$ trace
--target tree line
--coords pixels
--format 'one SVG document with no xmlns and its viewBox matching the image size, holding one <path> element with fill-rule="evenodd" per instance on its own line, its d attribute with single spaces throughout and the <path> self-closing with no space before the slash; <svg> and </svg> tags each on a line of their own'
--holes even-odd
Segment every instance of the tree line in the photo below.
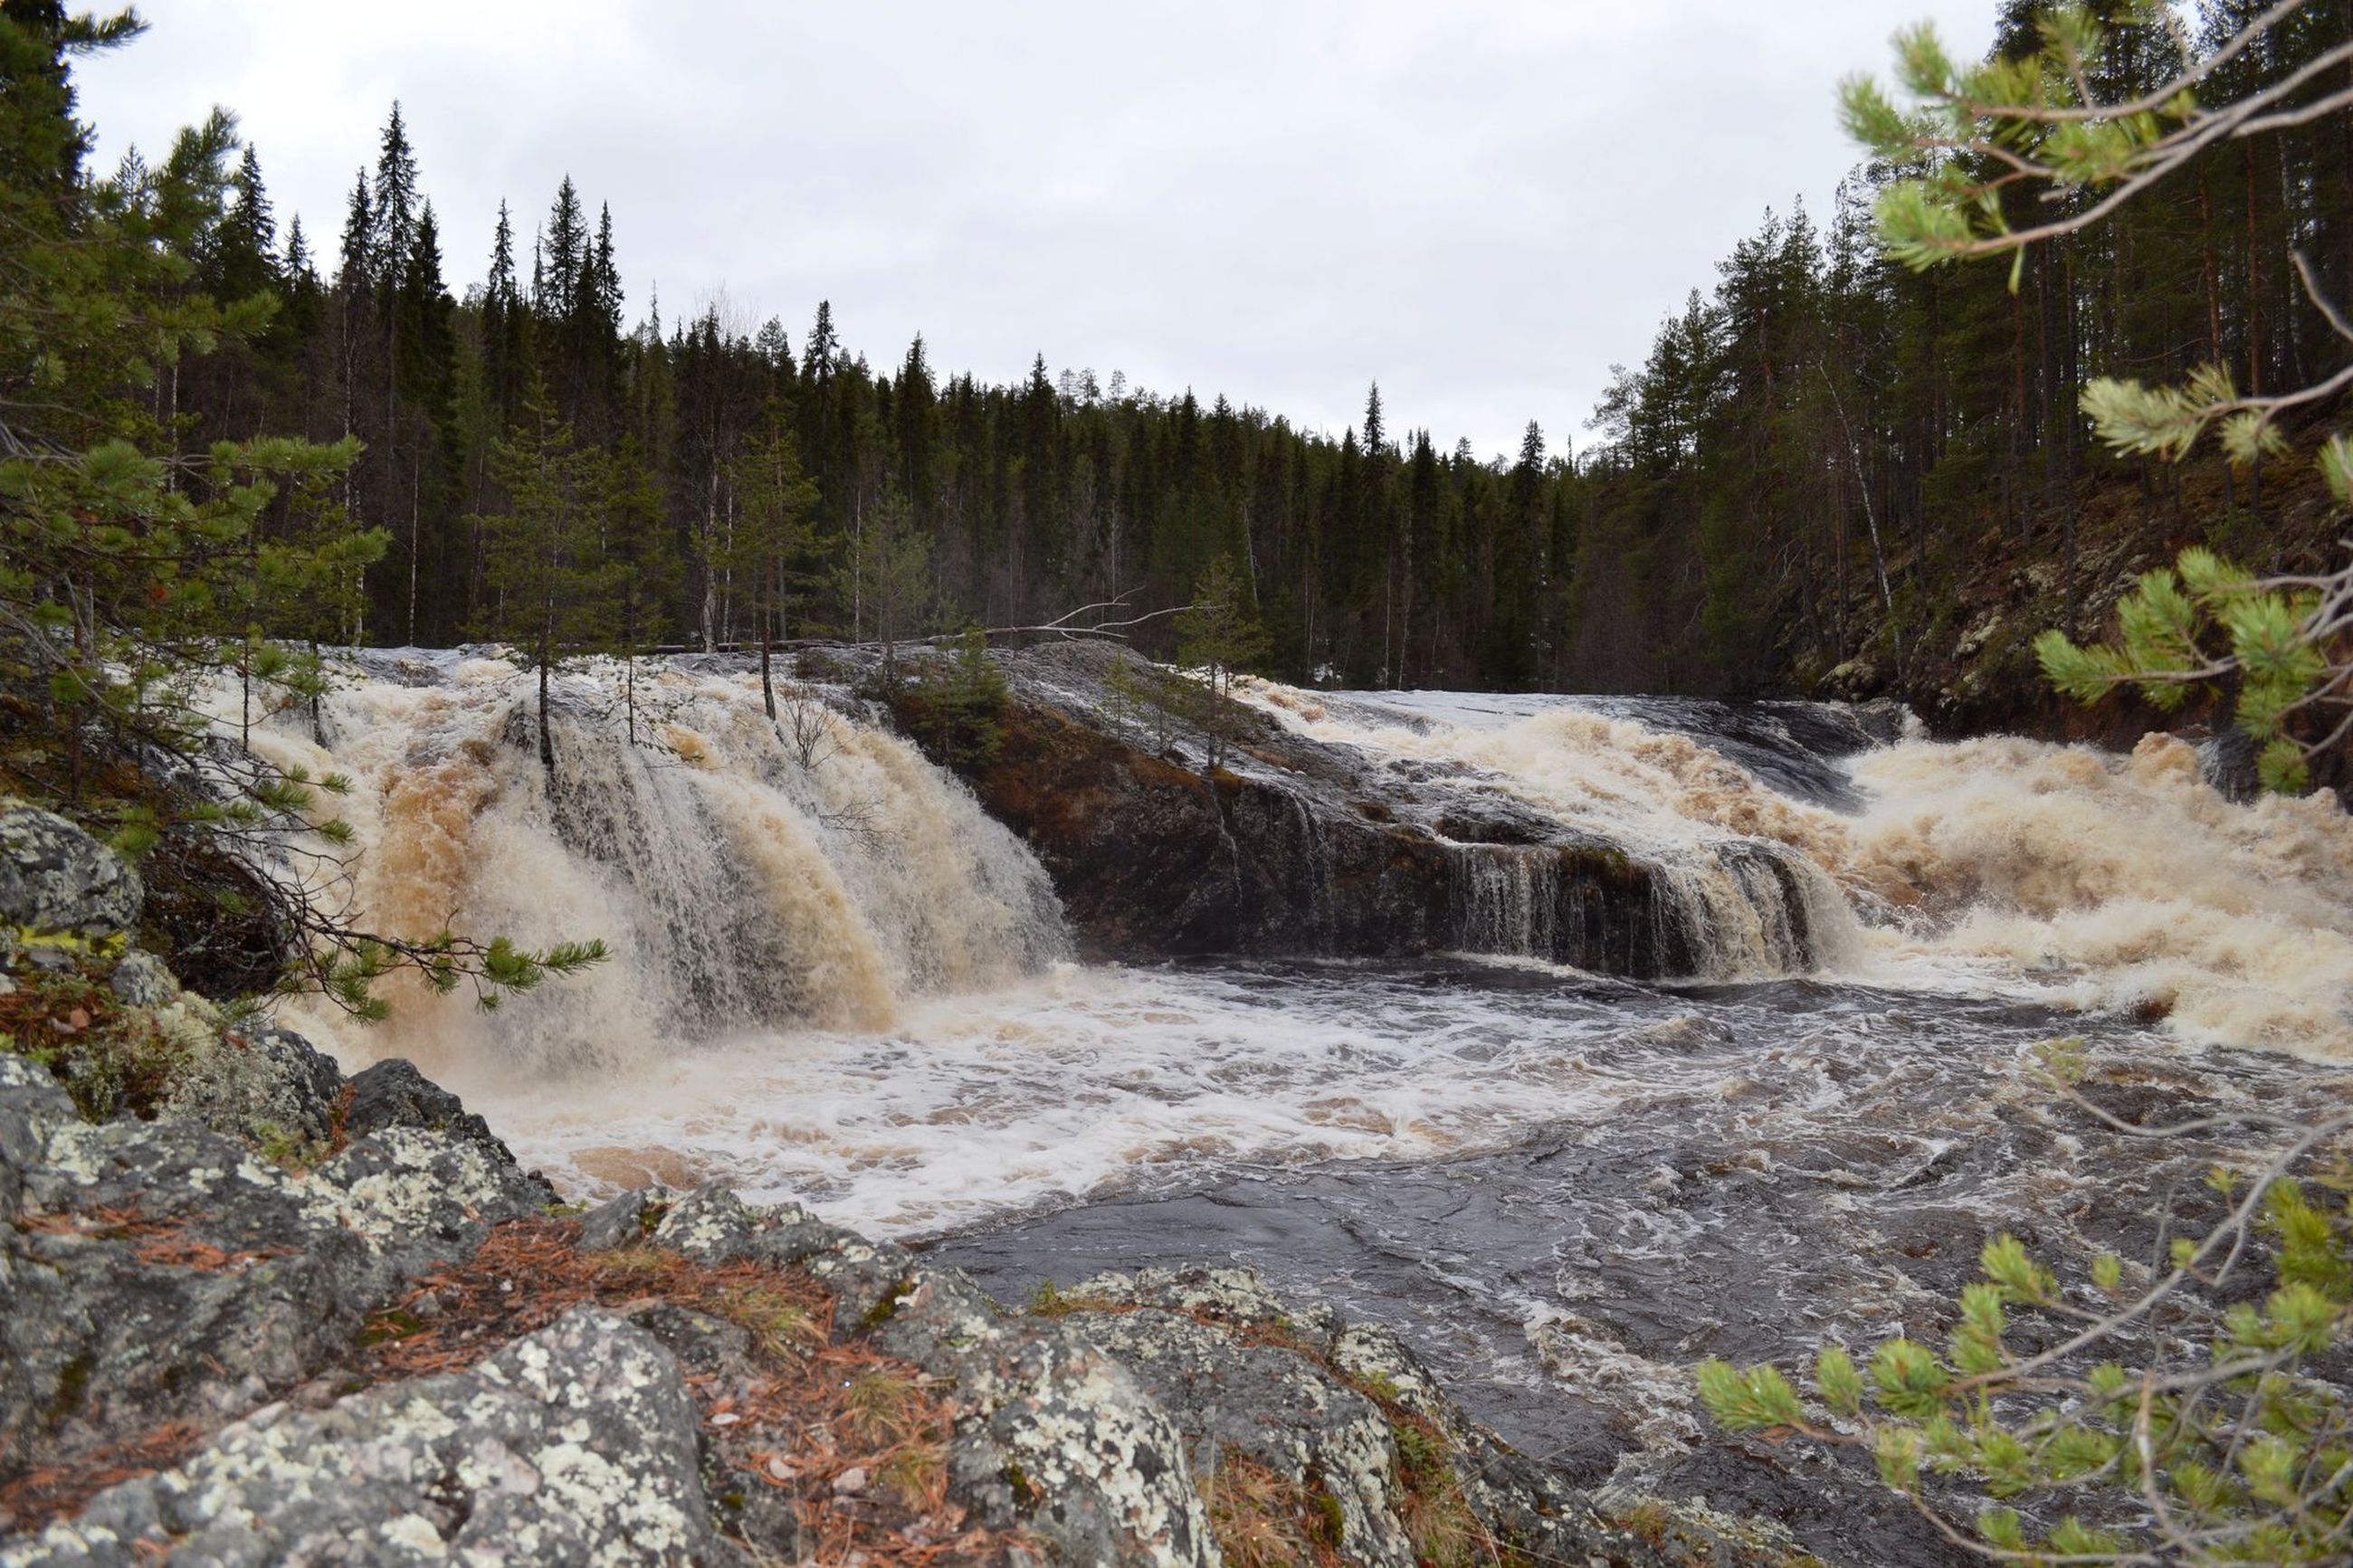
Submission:
<svg viewBox="0 0 2353 1568">
<path fill-rule="evenodd" d="M 1531 425 L 1515 463 L 1391 427 L 1374 385 L 1361 423 L 1336 442 L 1221 396 L 1164 395 L 1089 370 L 1050 371 L 1041 355 L 1010 384 L 937 372 L 921 336 L 883 369 L 845 345 L 823 300 L 804 330 L 733 320 L 720 304 L 667 321 L 657 298 L 628 316 L 613 215 L 565 177 L 543 214 L 525 220 L 501 204 L 480 283 L 452 293 L 441 219 L 423 190 L 406 121 L 396 104 L 352 188 L 333 254 L 323 257 L 298 217 L 280 231 L 256 149 L 245 146 L 216 221 L 189 242 L 195 282 L 220 299 L 272 301 L 267 329 L 174 366 L 171 424 L 185 450 L 263 429 L 361 445 L 342 496 L 353 522 L 387 536 L 353 603 L 342 640 L 438 645 L 470 638 L 538 639 L 559 605 L 558 642 L 712 648 L 819 633 L 877 641 L 963 626 L 1033 625 L 1086 602 L 1173 608 L 1216 561 L 1230 559 L 1272 634 L 1269 663 L 1288 674 L 1371 683 L 1524 685 L 1552 675 L 1533 651 L 1560 619 L 1573 469 Z M 1145 622 L 1138 636 L 1152 651 L 1173 652 L 1174 627 Z"/>
<path fill-rule="evenodd" d="M 2348 78 L 2337 65 L 2293 80 L 2353 36 L 2353 4 L 2310 0 L 2202 75 L 2198 101 L 2227 104 L 2282 84 L 2284 122 L 2262 136 L 2218 141 L 2161 174 L 2149 197 L 1983 267 L 1921 270 L 1873 232 L 1873 208 L 1911 171 L 1879 157 L 1853 173 L 1824 222 L 1800 210 L 1773 216 L 1719 264 L 1717 283 L 1662 324 L 1642 365 L 1620 368 L 1596 417 L 1601 439 L 1575 476 L 1566 644 L 1551 674 L 1570 686 L 1718 691 L 1799 686 L 1858 655 L 1894 672 L 1959 637 L 1957 586 L 1999 563 L 2055 578 L 2054 617 L 2077 632 L 2086 589 L 2078 547 L 2084 501 L 2096 484 L 2135 489 L 2143 528 L 2158 539 L 2204 540 L 2268 568 L 2276 502 L 2263 458 L 2222 470 L 2221 505 L 2185 510 L 2179 471 L 2145 454 L 2117 457 L 2095 441 L 2080 397 L 2102 375 L 2169 383 L 2217 365 L 2250 395 L 2315 384 L 2345 363 L 2348 351 L 2298 278 L 2302 255 L 2328 300 L 2353 300 L 2353 115 L 2333 102 Z M 2082 63 L 2086 97 L 2126 102 L 2175 78 L 2182 55 L 2216 56 L 2272 5 L 2253 0 L 2201 0 L 2193 13 L 2106 0 L 2084 9 L 2108 44 Z M 2013 234 L 2086 213 L 2103 198 L 2099 185 L 2010 179 L 2021 150 L 1999 145 L 1954 159 Z M 2061 9 L 2037 0 L 2006 0 L 1988 66 L 2025 69 Z"/>
<path fill-rule="evenodd" d="M 1373 385 L 1359 421 L 1335 441 L 1262 410 L 1045 364 L 1006 384 L 937 371 L 921 337 L 881 368 L 843 342 L 825 301 L 802 330 L 629 300 L 614 214 L 566 177 L 542 212 L 500 207 L 478 283 L 452 291 L 447 235 L 396 104 L 353 186 L 332 246 L 274 213 L 257 149 L 237 146 L 217 201 L 173 216 L 151 237 L 183 267 L 175 289 L 259 322 L 250 333 L 178 337 L 141 396 L 174 459 L 264 435 L 355 447 L 337 485 L 343 526 L 383 540 L 332 598 L 334 624 L 298 628 L 330 642 L 447 644 L 484 637 L 559 648 L 747 646 L 814 634 L 886 641 L 966 626 L 1021 626 L 1112 598 L 1142 611 L 1184 605 L 1213 562 L 1229 559 L 1268 637 L 1262 667 L 1288 679 L 1345 684 L 1744 692 L 1798 689 L 1858 654 L 1899 671 L 1920 648 L 1952 641 L 1958 584 L 1996 559 L 2046 561 L 2077 605 L 2076 519 L 2087 483 L 2137 474 L 2153 526 L 2178 529 L 2179 476 L 2101 451 L 2076 405 L 2089 379 L 2118 369 L 2160 380 L 2215 362 L 2252 389 L 2308 383 L 2344 356 L 2295 274 L 2301 251 L 2344 298 L 2353 294 L 2353 117 L 2336 113 L 2201 154 L 2156 200 L 2021 253 L 2017 268 L 1915 273 L 1874 242 L 1869 208 L 1895 175 L 1883 163 L 1858 169 L 1828 216 L 1771 215 L 1662 328 L 1640 367 L 1620 367 L 1575 458 L 1531 422 L 1518 453 L 1493 458 L 1395 424 Z M 2353 0 L 2313 0 L 2206 84 L 2220 96 L 2284 78 L 2353 28 Z M 2164 27 L 2124 26 L 2097 86 L 2123 93 L 2170 68 Z M 2259 535 L 2266 502 L 2262 464 L 2231 475 L 2227 506 L 2190 526 L 2227 540 Z M 2031 54 L 2046 6 L 2010 0 L 1994 56 Z M 2202 0 L 2196 26 L 2208 40 L 2233 36 L 2254 0 Z M 133 153 L 105 184 L 134 192 L 153 174 Z M 1134 628 L 1146 652 L 1175 653 L 1166 620 Z M 2020 224 L 2049 210 L 2023 188 L 2000 196 Z"/>
</svg>

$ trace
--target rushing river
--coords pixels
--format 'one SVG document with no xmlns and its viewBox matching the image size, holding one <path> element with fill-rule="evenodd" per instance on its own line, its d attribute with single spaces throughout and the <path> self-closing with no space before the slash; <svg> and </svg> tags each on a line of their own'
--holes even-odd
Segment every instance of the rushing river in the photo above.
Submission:
<svg viewBox="0 0 2353 1568">
<path fill-rule="evenodd" d="M 2055 1261 L 2107 1250 L 2145 1261 L 2209 1214 L 2202 1173 L 2224 1148 L 2123 1138 L 2051 1096 L 2031 1070 L 2041 1043 L 2065 1034 L 2087 1041 L 2090 1094 L 2130 1120 L 2163 1121 L 2242 1105 L 2317 1114 L 2347 1094 L 2353 830 L 2311 804 L 2231 805 L 2200 780 L 2189 748 L 2163 742 L 2127 760 L 2020 742 L 1862 743 L 1819 710 L 1422 696 L 1335 698 L 1263 687 L 1251 699 L 1289 724 L 1402 767 L 1437 764 L 1693 876 L 1693 909 L 1728 930 L 1711 979 L 1637 985 L 1499 952 L 1395 963 L 1232 962 L 1125 968 L 1075 963 L 1036 862 L 901 741 L 833 714 L 818 765 L 786 753 L 740 677 L 681 671 L 665 679 L 661 752 L 596 742 L 611 721 L 567 719 L 565 777 L 553 790 L 512 736 L 519 684 L 506 666 L 437 655 L 340 697 L 324 749 L 286 725 L 271 740 L 284 759 L 353 772 L 362 907 L 467 919 L 532 940 L 597 931 L 620 950 L 595 977 L 487 1017 L 420 997 L 375 1036 L 309 1019 L 347 1058 L 408 1053 L 480 1107 L 522 1155 L 575 1194 L 713 1179 L 935 1248 L 1007 1300 L 1107 1268 L 1228 1258 L 1407 1335 L 1472 1411 L 1587 1485 L 1662 1490 L 1784 1519 L 1834 1562 L 1940 1562 L 1944 1550 L 1887 1494 L 1814 1453 L 1725 1442 L 1693 1405 L 1687 1368 L 1704 1356 L 1796 1359 L 1822 1342 L 1934 1332 L 1988 1234 L 2008 1229 Z M 1737 886 L 1709 880 L 1737 842 L 1801 856 L 1828 963 L 1809 975 L 1759 973 Z"/>
</svg>

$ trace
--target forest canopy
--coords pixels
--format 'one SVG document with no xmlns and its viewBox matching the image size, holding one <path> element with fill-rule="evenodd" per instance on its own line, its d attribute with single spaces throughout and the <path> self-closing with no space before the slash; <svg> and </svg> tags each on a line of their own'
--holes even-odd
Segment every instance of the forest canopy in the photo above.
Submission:
<svg viewBox="0 0 2353 1568">
<path fill-rule="evenodd" d="M 923 339 L 873 359 L 841 340 L 826 300 L 799 325 L 733 320 L 718 306 L 676 317 L 626 279 L 626 220 L 594 195 L 595 170 L 502 207 L 489 235 L 445 227 L 399 106 L 391 106 L 333 230 L 274 208 L 261 156 L 224 116 L 218 197 L 164 212 L 171 166 L 82 169 L 82 142 L 63 178 L 152 211 L 175 306 L 212 309 L 239 330 L 166 335 L 160 357 L 104 371 L 150 415 L 149 456 L 191 466 L 220 442 L 279 436 L 351 450 L 331 499 L 353 533 L 381 537 L 324 626 L 266 626 L 269 634 L 388 644 L 530 639 L 512 553 L 516 443 L 560 431 L 588 473 L 565 554 L 574 590 L 602 584 L 565 640 L 576 647 L 717 647 L 813 634 L 873 637 L 869 531 L 921 543 L 916 604 L 886 603 L 890 634 L 1039 624 L 1075 605 L 1122 597 L 1139 611 L 1182 605 L 1210 563 L 1230 559 L 1268 635 L 1268 672 L 1330 684 L 1742 692 L 1799 689 L 1855 659 L 1894 671 L 1962 635 L 1959 585 L 1997 567 L 2037 573 L 2069 623 L 2083 601 L 2077 523 L 2088 486 L 2137 484 L 2141 525 L 2174 542 L 2258 542 L 2269 505 L 2263 467 L 2226 475 L 2222 504 L 2183 507 L 2179 476 L 2099 449 L 2078 402 L 2104 373 L 2171 381 L 2214 362 L 2253 390 L 2317 380 L 2344 357 L 2297 283 L 2291 254 L 2308 253 L 2338 299 L 2353 295 L 2353 117 L 2337 114 L 2202 153 L 2128 212 L 2025 251 L 2021 265 L 1916 272 L 1881 253 L 1870 208 L 1895 171 L 1858 167 L 1829 213 L 1770 212 L 1614 382 L 1577 446 L 1531 423 L 1518 454 L 1492 458 L 1396 420 L 1373 385 L 1359 421 L 1335 441 L 1213 394 L 1156 392 L 1043 361 L 1005 384 L 935 368 Z M 2283 78 L 2353 27 L 2353 0 L 2314 0 L 2211 82 L 2224 98 Z M 2042 7 L 2020 0 L 2004 6 L 1994 55 L 2030 52 Z M 2192 22 L 2200 37 L 2230 37 L 2250 0 L 2201 0 Z M 2168 68 L 2155 40 L 2118 56 L 2116 93 Z M 779 516 L 769 475 L 788 469 L 808 498 Z M 1166 619 L 1138 628 L 1147 652 L 1176 651 Z M 58 6 L 10 0 L 11 16 L 63 18 Z"/>
</svg>

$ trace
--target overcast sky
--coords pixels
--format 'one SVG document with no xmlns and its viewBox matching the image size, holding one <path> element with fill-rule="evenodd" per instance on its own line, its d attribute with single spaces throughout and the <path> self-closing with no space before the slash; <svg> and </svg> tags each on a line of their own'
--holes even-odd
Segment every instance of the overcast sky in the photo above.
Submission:
<svg viewBox="0 0 2353 1568">
<path fill-rule="evenodd" d="M 1853 157 L 1834 126 L 1833 85 L 1852 69 L 1884 70 L 1893 30 L 1926 16 L 1969 53 L 1989 40 L 1994 0 L 1444 0 L 1412 4 L 1012 3 L 450 0 L 147 0 L 148 36 L 83 71 L 83 103 L 109 165 L 129 142 L 160 156 L 174 128 L 223 103 L 257 145 L 281 223 L 295 211 L 330 260 L 347 192 L 395 98 L 401 101 L 441 226 L 452 289 L 480 279 L 502 195 L 527 237 L 567 170 L 589 204 L 610 203 L 632 321 L 658 282 L 666 321 L 720 295 L 746 327 L 780 315 L 797 347 L 822 297 L 850 347 L 888 366 L 922 331 L 936 370 L 1016 379 L 1034 354 L 1168 392 L 1222 393 L 1338 435 L 1377 378 L 1392 425 L 1505 450 L 1530 417 L 1579 447 L 1611 362 L 1640 362 L 1657 323 L 1764 213 L 1800 198 L 1820 216 Z"/>
</svg>

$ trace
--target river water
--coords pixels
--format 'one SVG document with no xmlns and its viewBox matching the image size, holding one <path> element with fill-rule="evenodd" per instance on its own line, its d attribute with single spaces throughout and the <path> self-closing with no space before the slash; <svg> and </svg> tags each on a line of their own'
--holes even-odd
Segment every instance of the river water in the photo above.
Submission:
<svg viewBox="0 0 2353 1568">
<path fill-rule="evenodd" d="M 1078 964 L 1037 865 L 954 784 L 891 736 L 828 712 L 825 756 L 782 746 L 739 675 L 674 669 L 655 684 L 659 749 L 611 744 L 610 679 L 575 698 L 554 787 L 514 738 L 521 679 L 499 661 L 421 655 L 381 659 L 336 703 L 324 748 L 287 722 L 269 740 L 282 759 L 352 772 L 362 857 L 344 878 L 361 909 L 511 931 L 527 941 L 601 932 L 619 952 L 596 976 L 487 1016 L 414 995 L 392 1026 L 363 1033 L 317 1013 L 303 1020 L 349 1061 L 406 1053 L 481 1108 L 523 1157 L 584 1198 L 638 1183 L 719 1180 L 935 1249 L 1008 1301 L 1104 1268 L 1227 1258 L 1406 1335 L 1472 1411 L 1586 1485 L 1693 1495 L 1781 1520 L 1833 1562 L 1941 1562 L 1945 1552 L 1902 1507 L 1831 1459 L 1717 1436 L 1693 1405 L 1687 1369 L 1703 1357 L 1798 1359 L 1823 1342 L 1933 1332 L 1989 1233 L 2008 1229 L 2054 1262 L 2114 1250 L 2137 1268 L 2207 1215 L 2206 1167 L 2252 1150 L 2120 1137 L 2054 1098 L 2031 1070 L 2043 1041 L 2081 1037 L 2090 1094 L 2130 1120 L 2158 1121 L 2242 1105 L 2318 1114 L 2349 1089 L 2353 830 L 2309 802 L 2232 805 L 2201 782 L 2189 747 L 2155 742 L 2129 759 L 2004 740 L 1941 746 L 1888 730 L 1878 745 L 1829 710 L 1255 689 L 1250 699 L 1302 732 L 1362 749 L 1368 770 L 1430 768 L 1694 872 L 1694 916 L 1725 927 L 1706 977 L 1637 985 L 1495 951 L 1395 963 L 1223 962 L 1136 967 Z M 1824 961 L 1813 973 L 1770 973 L 1706 872 L 1730 841 L 1775 845 L 1809 867 Z"/>
</svg>

